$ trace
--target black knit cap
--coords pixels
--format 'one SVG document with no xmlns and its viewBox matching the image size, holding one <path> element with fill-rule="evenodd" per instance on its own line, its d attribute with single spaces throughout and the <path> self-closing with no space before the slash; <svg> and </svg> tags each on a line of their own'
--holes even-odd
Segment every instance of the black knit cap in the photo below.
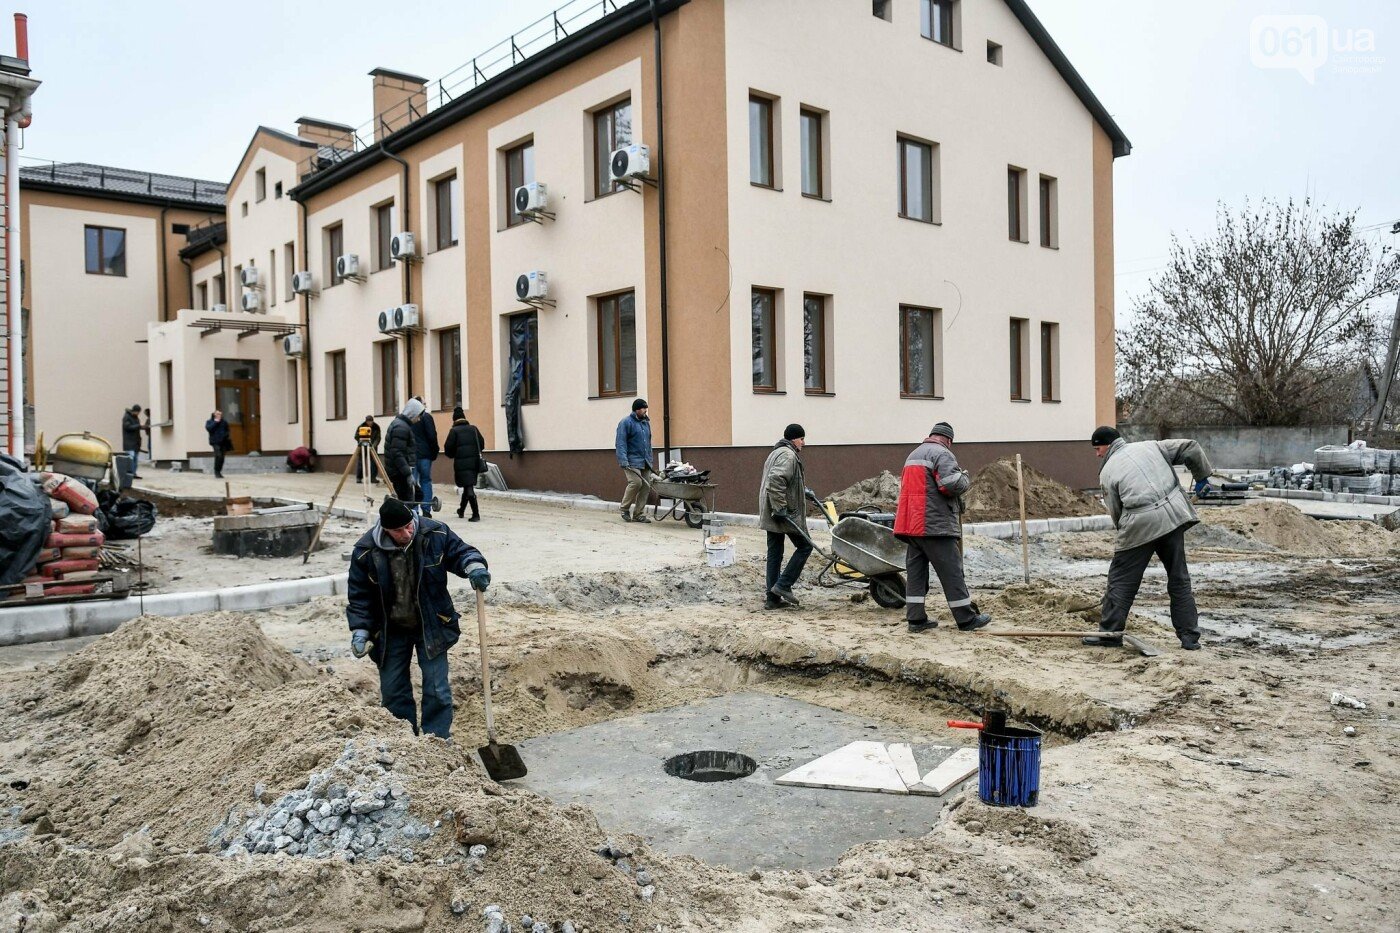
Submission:
<svg viewBox="0 0 1400 933">
<path fill-rule="evenodd" d="M 632 411 L 635 412 L 640 410 L 649 408 L 649 406 L 645 399 L 641 398 L 637 398 L 632 404 Z"/>
<path fill-rule="evenodd" d="M 787 426 L 784 432 L 784 439 L 791 441 L 797 439 L 805 439 L 805 430 L 800 424 L 792 423 Z"/>
<path fill-rule="evenodd" d="M 459 405 L 454 408 L 453 413 L 453 420 L 465 420 L 466 417 L 463 408 Z"/>
<path fill-rule="evenodd" d="M 948 422 L 938 422 L 930 431 L 930 436 L 943 436 L 950 440 L 954 440 L 954 429 Z"/>
<path fill-rule="evenodd" d="M 409 525 L 413 520 L 413 514 L 401 501 L 395 498 L 386 498 L 379 509 L 381 527 L 387 530 L 395 530 Z"/>
<path fill-rule="evenodd" d="M 1111 426 L 1099 426 L 1093 433 L 1091 437 L 1091 445 L 1096 446 L 1109 446 L 1115 441 L 1121 438 L 1120 432 L 1115 428 Z"/>
</svg>

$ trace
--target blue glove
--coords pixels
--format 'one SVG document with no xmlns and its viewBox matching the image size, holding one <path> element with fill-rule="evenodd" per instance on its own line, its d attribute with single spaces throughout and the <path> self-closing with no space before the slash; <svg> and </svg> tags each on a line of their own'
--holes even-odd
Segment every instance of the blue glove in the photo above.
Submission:
<svg viewBox="0 0 1400 933">
<path fill-rule="evenodd" d="M 1198 497 L 1213 491 L 1213 487 L 1209 483 L 1208 479 L 1203 479 L 1196 482 L 1194 488 L 1195 493 Z"/>
<path fill-rule="evenodd" d="M 483 568 L 479 568 L 471 571 L 468 575 L 468 579 L 471 586 L 474 590 L 484 593 L 487 589 L 491 580 L 489 572 Z"/>
<path fill-rule="evenodd" d="M 363 658 L 368 652 L 368 631 L 361 629 L 356 629 L 352 635 L 351 648 L 354 657 L 359 658 Z"/>
</svg>

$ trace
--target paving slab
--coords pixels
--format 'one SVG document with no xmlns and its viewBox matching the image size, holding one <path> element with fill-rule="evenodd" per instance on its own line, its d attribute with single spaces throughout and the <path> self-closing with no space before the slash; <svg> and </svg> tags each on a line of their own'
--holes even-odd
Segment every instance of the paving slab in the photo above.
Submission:
<svg viewBox="0 0 1400 933">
<path fill-rule="evenodd" d="M 734 868 L 819 868 L 833 865 L 849 847 L 868 840 L 917 837 L 930 831 L 944 800 L 929 797 L 777 785 L 776 778 L 833 750 L 858 741 L 911 743 L 922 757 L 934 738 L 900 727 L 787 698 L 745 692 L 518 742 L 530 774 L 517 783 L 561 804 L 578 803 L 591 807 L 606 832 L 640 834 L 656 849 Z M 662 766 L 671 756 L 701 750 L 733 751 L 752 757 L 759 766 L 750 777 L 702 784 L 668 776 Z M 937 758 L 919 762 L 932 768 Z"/>
</svg>

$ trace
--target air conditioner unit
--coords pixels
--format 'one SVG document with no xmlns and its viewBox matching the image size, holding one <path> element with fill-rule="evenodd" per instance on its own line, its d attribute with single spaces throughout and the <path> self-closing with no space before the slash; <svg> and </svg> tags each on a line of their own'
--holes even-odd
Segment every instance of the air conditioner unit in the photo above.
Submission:
<svg viewBox="0 0 1400 933">
<path fill-rule="evenodd" d="M 522 214 L 531 213 L 547 210 L 548 204 L 547 185 L 543 183 L 530 183 L 515 189 L 514 202 L 515 211 Z"/>
<path fill-rule="evenodd" d="M 517 298 L 523 301 L 538 299 L 544 299 L 548 297 L 548 286 L 546 273 L 542 271 L 532 271 L 518 276 L 515 288 Z"/>
<path fill-rule="evenodd" d="M 255 312 L 261 310 L 261 294 L 255 291 L 249 291 L 243 293 L 241 297 L 241 306 L 243 311 L 248 312 Z"/>
<path fill-rule="evenodd" d="M 282 339 L 282 346 L 285 355 L 295 357 L 301 356 L 303 352 L 303 335 L 299 333 L 285 335 Z"/>
<path fill-rule="evenodd" d="M 650 176 L 650 161 L 649 146 L 638 144 L 633 144 L 613 152 L 610 159 L 610 167 L 611 177 L 615 180 L 625 180 L 637 177 Z"/>
<path fill-rule="evenodd" d="M 395 307 L 378 312 L 377 325 L 380 333 L 391 333 L 394 328 Z"/>
<path fill-rule="evenodd" d="M 394 235 L 391 239 L 391 257 L 395 260 L 402 260 L 416 257 L 417 253 L 415 235 L 410 232 L 401 232 Z"/>
<path fill-rule="evenodd" d="M 213 313 L 220 314 L 228 313 L 228 304 L 218 303 L 212 305 L 209 310 Z"/>
<path fill-rule="evenodd" d="M 419 306 L 415 304 L 400 305 L 394 309 L 394 330 L 401 330 L 413 329 L 419 327 L 420 319 Z"/>
<path fill-rule="evenodd" d="M 314 277 L 313 273 L 309 271 L 300 271 L 294 273 L 292 279 L 292 290 L 298 294 L 307 294 L 314 290 L 315 286 Z"/>
<path fill-rule="evenodd" d="M 358 255 L 354 254 L 346 254 L 336 258 L 336 266 L 337 276 L 341 278 L 346 278 L 355 277 L 360 275 L 360 263 Z"/>
<path fill-rule="evenodd" d="M 241 270 L 241 285 L 247 288 L 256 288 L 259 284 L 259 275 L 257 267 L 249 267 Z"/>
</svg>

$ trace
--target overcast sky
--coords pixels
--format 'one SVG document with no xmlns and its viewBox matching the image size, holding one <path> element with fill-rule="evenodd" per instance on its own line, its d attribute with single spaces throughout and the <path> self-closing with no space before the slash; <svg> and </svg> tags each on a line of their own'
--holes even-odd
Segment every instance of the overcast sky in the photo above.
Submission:
<svg viewBox="0 0 1400 933">
<path fill-rule="evenodd" d="M 1165 260 L 1171 233 L 1208 233 L 1218 200 L 1236 206 L 1246 198 L 1311 196 L 1331 206 L 1359 209 L 1361 221 L 1397 247 L 1388 225 L 1400 219 L 1400 3 L 1395 0 L 1276 0 L 1231 3 L 1221 0 L 1031 0 L 1031 6 L 1133 142 L 1133 154 L 1115 163 L 1116 267 L 1120 316 Z M 84 161 L 227 181 L 256 124 L 292 129 L 295 118 L 306 114 L 357 125 L 369 119 L 370 69 L 381 65 L 437 79 L 554 8 L 564 0 L 458 0 L 451 2 L 340 0 L 331 5 L 242 0 L 211 20 L 208 4 L 154 0 L 119 5 L 106 0 L 29 0 L 33 73 L 45 82 L 36 97 L 36 121 L 25 137 L 25 156 L 62 161 Z M 814 6 L 869 0 L 806 0 Z M 1302 53 L 1287 59 L 1290 38 Z"/>
</svg>

